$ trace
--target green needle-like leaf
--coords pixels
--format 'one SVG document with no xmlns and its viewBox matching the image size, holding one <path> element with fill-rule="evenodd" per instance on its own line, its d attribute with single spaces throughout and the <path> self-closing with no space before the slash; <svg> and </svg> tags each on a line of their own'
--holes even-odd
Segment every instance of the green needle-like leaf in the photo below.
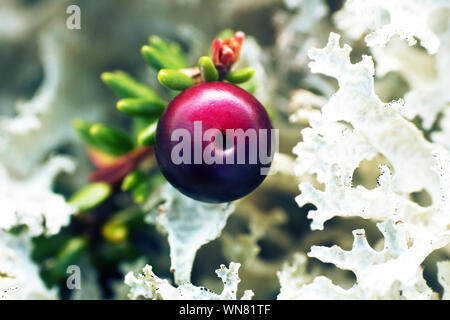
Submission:
<svg viewBox="0 0 450 320">
<path fill-rule="evenodd" d="M 129 191 L 132 189 L 145 179 L 145 176 L 143 172 L 137 169 L 126 175 L 122 183 L 121 187 L 122 191 Z"/>
<path fill-rule="evenodd" d="M 69 199 L 68 203 L 78 208 L 78 212 L 84 212 L 92 209 L 96 207 L 108 198 L 112 191 L 111 186 L 105 183 L 101 182 L 97 182 L 88 185 L 84 187 L 78 191 Z"/>
<path fill-rule="evenodd" d="M 76 263 L 83 253 L 86 248 L 88 244 L 88 240 L 83 237 L 76 237 L 68 240 L 61 249 L 58 253 L 54 261 L 51 271 L 51 273 L 54 279 L 59 279 L 67 276 L 67 267 Z"/>
<path fill-rule="evenodd" d="M 255 69 L 251 67 L 247 67 L 230 73 L 226 75 L 225 79 L 230 82 L 238 84 L 243 83 L 251 79 L 254 74 Z"/>
<path fill-rule="evenodd" d="M 75 129 L 77 133 L 83 142 L 91 146 L 95 147 L 96 141 L 92 136 L 90 133 L 90 128 L 92 127 L 93 123 L 79 119 L 75 119 L 73 122 L 73 126 Z"/>
<path fill-rule="evenodd" d="M 132 137 L 133 141 L 137 141 L 140 132 L 146 128 L 147 126 L 155 121 L 157 121 L 159 117 L 152 117 L 148 118 L 140 117 L 133 117 L 132 120 L 133 120 L 132 127 Z"/>
<path fill-rule="evenodd" d="M 170 43 L 156 35 L 152 35 L 149 39 L 149 43 L 151 47 L 153 47 L 162 53 L 168 56 L 170 56 L 178 61 L 178 64 L 182 65 L 182 68 L 186 67 L 187 63 L 185 55 L 182 49 L 179 44 L 174 42 Z"/>
<path fill-rule="evenodd" d="M 97 145 L 101 146 L 101 150 L 108 153 L 112 155 L 122 155 L 130 151 L 134 148 L 133 144 L 129 136 L 123 132 L 108 126 L 101 124 L 95 124 L 91 126 L 89 131 L 91 135 L 95 138 Z"/>
<path fill-rule="evenodd" d="M 207 56 L 204 56 L 199 59 L 198 63 L 198 67 L 200 71 L 202 77 L 205 82 L 216 81 L 217 81 L 219 77 L 218 72 L 211 58 Z"/>
<path fill-rule="evenodd" d="M 194 82 L 191 77 L 179 71 L 170 69 L 161 69 L 158 74 L 158 79 L 161 84 L 170 89 L 177 90 L 184 90 L 194 85 Z"/>
<path fill-rule="evenodd" d="M 100 151 L 115 156 L 124 154 L 134 148 L 130 138 L 125 134 L 121 132 L 103 125 L 97 124 L 77 119 L 72 123 L 75 129 L 82 140 L 88 145 Z"/>
<path fill-rule="evenodd" d="M 138 117 L 159 117 L 163 112 L 166 106 L 165 102 L 159 99 L 134 98 L 126 98 L 118 101 L 117 106 L 118 110 L 128 115 Z"/>
<path fill-rule="evenodd" d="M 185 67 L 184 63 L 173 57 L 171 55 L 161 51 L 154 47 L 146 45 L 142 47 L 141 52 L 144 58 L 149 65 L 157 71 L 158 71 L 164 68 L 176 69 L 180 69 Z"/>
<path fill-rule="evenodd" d="M 126 73 L 122 71 L 117 71 L 113 72 L 105 72 L 101 74 L 101 78 L 104 83 L 114 91 L 120 95 L 126 98 L 141 98 L 156 99 L 160 99 L 159 95 L 155 91 L 148 87 L 140 83 L 136 80 Z"/>
<path fill-rule="evenodd" d="M 141 181 L 139 184 L 132 189 L 132 194 L 133 198 L 136 203 L 142 203 L 146 199 L 150 192 L 150 184 L 146 181 Z"/>
<path fill-rule="evenodd" d="M 158 121 L 156 120 L 140 132 L 138 136 L 138 144 L 142 146 L 147 146 L 154 145 L 156 132 Z"/>
</svg>

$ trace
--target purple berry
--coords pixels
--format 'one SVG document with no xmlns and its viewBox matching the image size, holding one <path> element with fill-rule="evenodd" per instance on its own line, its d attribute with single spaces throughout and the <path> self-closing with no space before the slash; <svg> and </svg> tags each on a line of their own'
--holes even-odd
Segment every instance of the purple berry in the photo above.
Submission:
<svg viewBox="0 0 450 320">
<path fill-rule="evenodd" d="M 226 202 L 238 199 L 252 192 L 256 187 L 262 183 L 271 164 L 274 148 L 271 143 L 273 138 L 272 126 L 268 114 L 259 101 L 246 91 L 235 85 L 223 82 L 209 82 L 196 85 L 185 90 L 172 100 L 158 122 L 155 144 L 155 153 L 162 172 L 168 181 L 182 193 L 194 199 L 207 202 Z M 203 134 L 209 129 L 214 129 L 222 134 L 223 139 L 222 144 L 218 136 L 204 138 Z M 185 139 L 176 132 L 189 133 L 190 139 Z M 205 157 L 205 153 L 215 158 L 213 163 Z M 232 135 L 228 129 L 236 130 Z"/>
</svg>

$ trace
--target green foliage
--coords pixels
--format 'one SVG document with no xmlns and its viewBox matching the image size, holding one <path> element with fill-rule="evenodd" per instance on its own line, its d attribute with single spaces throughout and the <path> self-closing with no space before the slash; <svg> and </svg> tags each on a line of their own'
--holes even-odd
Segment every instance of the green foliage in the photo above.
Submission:
<svg viewBox="0 0 450 320">
<path fill-rule="evenodd" d="M 153 100 L 160 99 L 159 95 L 153 90 L 147 86 L 140 83 L 132 77 L 126 73 L 122 71 L 117 71 L 113 72 L 106 72 L 102 73 L 101 78 L 104 83 L 111 89 L 123 97 L 128 98 L 145 98 Z"/>
<path fill-rule="evenodd" d="M 122 223 L 114 221 L 112 221 L 105 224 L 102 229 L 102 234 L 105 239 L 109 242 L 114 243 L 119 243 L 123 241 L 127 238 L 128 234 L 128 229 L 126 225 Z"/>
<path fill-rule="evenodd" d="M 135 187 L 146 178 L 143 172 L 137 169 L 135 169 L 125 176 L 122 183 L 121 188 L 122 191 L 129 191 L 133 189 Z"/>
<path fill-rule="evenodd" d="M 95 138 L 90 134 L 90 129 L 93 125 L 94 123 L 86 121 L 79 119 L 77 119 L 73 121 L 73 126 L 75 129 L 78 135 L 84 143 L 90 146 L 98 148 L 97 143 L 97 142 Z"/>
<path fill-rule="evenodd" d="M 67 277 L 67 267 L 76 263 L 80 257 L 86 249 L 88 245 L 88 240 L 84 237 L 80 236 L 78 237 L 74 237 L 66 241 L 55 257 L 51 271 L 51 277 L 55 279 L 63 279 Z"/>
<path fill-rule="evenodd" d="M 219 78 L 218 72 L 211 58 L 206 56 L 204 56 L 199 59 L 198 63 L 198 67 L 203 81 L 208 82 L 213 81 L 217 81 Z"/>
<path fill-rule="evenodd" d="M 143 180 L 142 179 L 132 190 L 132 194 L 133 200 L 137 203 L 142 203 L 146 199 L 150 192 L 150 185 L 147 181 Z"/>
<path fill-rule="evenodd" d="M 158 121 L 155 121 L 149 125 L 140 132 L 138 136 L 138 144 L 142 146 L 149 146 L 154 144 L 155 140 L 156 132 Z"/>
<path fill-rule="evenodd" d="M 163 112 L 167 104 L 160 99 L 138 98 L 126 98 L 118 101 L 117 105 L 117 109 L 126 114 L 130 116 L 141 117 L 159 117 Z"/>
<path fill-rule="evenodd" d="M 179 45 L 175 43 L 170 43 L 157 36 L 151 36 L 149 40 L 149 45 L 144 45 L 141 50 L 142 55 L 148 64 L 154 69 L 158 71 L 164 68 L 174 69 L 178 69 L 185 68 L 187 64 L 186 58 Z"/>
<path fill-rule="evenodd" d="M 170 89 L 182 91 L 194 85 L 194 82 L 191 77 L 184 73 L 180 71 L 169 69 L 161 69 L 158 74 L 158 79 L 161 84 Z"/>
<path fill-rule="evenodd" d="M 169 56 L 173 59 L 176 60 L 178 65 L 182 68 L 186 67 L 188 64 L 186 56 L 181 47 L 178 43 L 174 42 L 169 42 L 156 35 L 149 36 L 149 45 L 165 55 Z M 174 66 L 166 65 L 165 68 L 173 68 Z"/>
<path fill-rule="evenodd" d="M 253 67 L 248 67 L 246 68 L 240 69 L 232 72 L 226 75 L 225 79 L 230 82 L 237 84 L 243 83 L 248 81 L 249 80 L 253 77 L 255 71 Z"/>
<path fill-rule="evenodd" d="M 123 132 L 106 125 L 102 124 L 94 124 L 90 127 L 89 132 L 91 136 L 94 140 L 98 149 L 112 155 L 119 156 L 131 151 L 134 147 L 133 143 L 130 138 L 127 134 Z"/>
<path fill-rule="evenodd" d="M 69 203 L 77 208 L 79 212 L 82 212 L 90 210 L 96 207 L 108 198 L 112 191 L 111 186 L 105 183 L 101 182 L 97 182 L 88 185 L 79 190 L 69 199 Z"/>
</svg>

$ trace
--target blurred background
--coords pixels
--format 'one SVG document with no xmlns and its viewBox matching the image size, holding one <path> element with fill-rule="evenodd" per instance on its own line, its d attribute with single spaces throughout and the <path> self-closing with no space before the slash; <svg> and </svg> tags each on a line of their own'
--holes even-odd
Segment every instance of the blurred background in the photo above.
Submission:
<svg viewBox="0 0 450 320">
<path fill-rule="evenodd" d="M 301 121 L 292 121 L 292 115 L 300 107 L 296 100 L 305 90 L 315 96 L 310 105 L 319 107 L 337 88 L 336 80 L 309 73 L 307 51 L 310 47 L 324 47 L 330 31 L 342 33 L 335 25 L 333 15 L 343 7 L 343 1 L 245 0 L 133 0 L 2 0 L 0 5 L 0 161 L 2 168 L 12 180 L 24 183 L 42 169 L 43 165 L 56 155 L 68 157 L 76 165 L 71 172 L 57 172 L 49 187 L 50 191 L 68 198 L 77 190 L 88 183 L 88 176 L 94 169 L 72 125 L 75 118 L 105 123 L 127 131 L 132 131 L 132 121 L 114 108 L 118 97 L 101 82 L 100 75 L 103 71 L 124 70 L 169 99 L 169 94 L 156 82 L 156 74 L 143 60 L 140 49 L 152 34 L 180 44 L 193 66 L 201 55 L 209 54 L 211 42 L 223 29 L 242 30 L 247 34 L 239 65 L 255 67 L 255 96 L 275 113 L 274 126 L 280 129 L 281 172 L 268 177 L 256 191 L 236 203 L 236 208 L 219 238 L 205 245 L 198 251 L 192 274 L 192 283 L 220 292 L 222 284 L 213 271 L 220 265 L 232 261 L 241 262 L 239 290 L 252 289 L 257 299 L 275 299 L 280 287 L 277 273 L 284 261 L 289 261 L 295 252 L 308 252 L 311 245 L 337 245 L 350 250 L 353 239 L 351 230 L 365 227 L 369 243 L 374 246 L 382 236 L 373 222 L 357 218 L 336 218 L 326 223 L 325 231 L 311 231 L 306 216 L 312 205 L 299 208 L 294 199 L 298 194 L 298 183 L 315 177 L 296 177 L 293 172 L 294 156 L 291 149 L 301 140 L 300 130 L 308 125 Z M 171 279 L 169 249 L 166 236 L 144 221 L 144 214 L 134 206 L 130 195 L 116 190 L 112 197 L 90 212 L 74 216 L 55 233 L 37 232 L 31 236 L 31 257 L 46 288 L 56 288 L 58 298 L 126 299 L 127 288 L 123 283 L 124 274 L 129 271 L 139 272 L 145 264 L 151 264 L 155 273 L 162 278 Z M 378 79 L 376 90 L 383 101 L 401 98 L 408 90 L 408 83 L 397 73 L 391 72 Z M 309 266 L 311 274 L 325 274 L 336 283 L 348 289 L 355 281 L 353 274 L 311 258 Z M 110 219 L 118 214 L 134 216 L 127 224 L 127 235 L 119 240 L 105 237 L 103 228 Z M 373 188 L 376 184 L 377 166 L 383 159 L 379 158 L 362 164 L 353 177 L 354 183 Z M 70 264 L 80 264 L 86 278 L 81 290 L 67 290 L 65 268 Z M 438 251 L 424 261 L 425 279 L 438 292 L 443 289 L 437 283 L 434 261 L 447 256 L 445 252 Z M 66 26 L 66 7 L 76 3 L 81 9 L 81 30 L 69 30 Z M 353 49 L 351 58 L 358 62 L 362 54 L 370 54 L 363 40 L 349 37 L 344 33 L 342 43 L 350 43 Z M 7 229 L 9 234 L 20 234 L 28 227 L 26 222 Z M 155 178 L 150 195 L 158 192 L 162 181 Z M 153 159 L 148 165 L 156 178 L 158 173 Z M 426 205 L 426 195 L 417 194 L 418 202 Z M 16 192 L 25 193 L 34 189 L 18 188 Z M 34 203 L 43 204 L 44 200 L 35 196 Z"/>
</svg>

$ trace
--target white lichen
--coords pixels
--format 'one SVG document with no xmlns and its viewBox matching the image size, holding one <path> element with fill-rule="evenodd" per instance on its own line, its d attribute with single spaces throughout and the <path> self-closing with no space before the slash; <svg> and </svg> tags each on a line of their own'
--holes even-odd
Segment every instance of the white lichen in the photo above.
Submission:
<svg viewBox="0 0 450 320">
<path fill-rule="evenodd" d="M 450 300 L 450 261 L 442 261 L 437 263 L 438 273 L 438 279 L 444 290 L 444 292 L 442 298 L 446 300 Z"/>
<path fill-rule="evenodd" d="M 38 268 L 31 260 L 31 244 L 28 238 L 23 236 L 14 236 L 0 230 L 0 300 L 11 299 L 11 300 L 44 299 L 56 299 L 57 295 L 56 290 L 49 290 L 40 278 Z"/>
<path fill-rule="evenodd" d="M 0 223 L 0 229 L 8 230 L 16 226 L 25 226 L 28 235 L 33 236 L 42 234 L 51 235 L 58 233 L 62 227 L 68 225 L 71 215 L 76 212 L 76 208 L 68 204 L 62 195 L 57 194 L 52 191 L 52 183 L 56 176 L 61 172 L 65 172 L 72 173 L 75 168 L 73 161 L 65 157 L 58 156 L 50 159 L 47 163 L 40 167 L 36 173 L 26 179 L 16 179 L 8 174 L 5 168 L 0 167 L 0 206 L 2 209 Z"/>
<path fill-rule="evenodd" d="M 175 189 L 170 184 L 165 184 L 162 188 L 160 194 L 152 198 L 144 205 L 144 209 L 151 211 L 147 217 L 147 222 L 155 224 L 168 234 L 168 241 L 170 246 L 171 270 L 174 274 L 176 284 L 190 281 L 191 272 L 196 253 L 199 248 L 206 243 L 215 239 L 220 235 L 226 223 L 228 216 L 234 211 L 234 206 L 232 203 L 218 204 L 211 204 L 197 201 L 183 195 Z"/>
<path fill-rule="evenodd" d="M 447 228 L 450 221 L 448 202 L 450 182 L 450 154 L 440 146 L 426 141 L 418 129 L 403 118 L 399 111 L 398 102 L 387 104 L 381 102 L 374 92 L 373 81 L 374 72 L 372 58 L 364 55 L 360 63 L 352 64 L 349 58 L 351 48 L 347 45 L 339 47 L 339 35 L 331 34 L 327 46 L 323 49 L 311 49 L 311 72 L 317 72 L 336 78 L 339 84 L 339 89 L 322 108 L 320 119 L 316 115 L 310 122 L 311 127 L 302 131 L 303 139 L 293 151 L 298 155 L 296 170 L 297 174 L 314 173 L 325 186 L 325 191 L 318 190 L 309 183 L 300 183 L 301 194 L 296 199 L 300 206 L 310 202 L 318 208 L 310 212 L 308 217 L 314 220 L 310 228 L 323 230 L 325 221 L 337 216 L 356 216 L 381 222 L 376 225 L 384 236 L 384 248 L 380 251 L 373 250 L 367 242 L 364 230 L 353 230 L 354 241 L 352 250 L 346 251 L 337 246 L 330 247 L 313 246 L 307 255 L 354 273 L 358 281 L 347 290 L 333 284 L 330 279 L 322 276 L 298 288 L 289 290 L 284 284 L 281 296 L 293 296 L 298 299 L 308 298 L 341 299 L 428 299 L 437 297 L 423 279 L 421 264 L 431 252 L 444 247 L 450 243 L 450 232 Z M 352 176 L 362 160 L 371 158 L 377 153 L 384 155 L 394 170 L 392 174 L 387 165 L 379 166 L 381 173 L 377 180 L 378 187 L 371 189 L 352 185 Z M 432 205 L 428 207 L 420 206 L 409 199 L 409 192 L 426 189 L 432 197 Z"/>
<path fill-rule="evenodd" d="M 343 10 L 338 11 L 335 17 L 335 22 L 339 28 L 346 31 L 348 35 L 354 38 L 358 38 L 367 31 L 371 32 L 365 38 L 366 42 L 369 47 L 374 46 L 384 46 L 392 37 L 396 35 L 405 40 L 411 46 L 416 44 L 416 38 L 420 40 L 420 44 L 431 54 L 437 53 L 439 46 L 439 40 L 432 27 L 430 20 L 433 13 L 450 7 L 450 3 L 445 0 L 398 0 L 394 1 L 384 0 L 368 0 L 364 1 L 350 0 L 345 3 Z"/>
<path fill-rule="evenodd" d="M 431 129 L 435 123 L 440 112 L 446 112 L 450 103 L 450 94 L 447 89 L 450 85 L 450 61 L 448 53 L 450 49 L 450 29 L 440 35 L 441 43 L 441 49 L 434 56 L 430 56 L 424 51 L 414 47 L 409 47 L 397 40 L 392 40 L 385 48 L 373 47 L 372 51 L 377 62 L 377 76 L 381 77 L 391 72 L 396 72 L 402 76 L 409 86 L 409 91 L 404 95 L 405 106 L 401 111 L 402 115 L 411 120 L 420 116 L 422 127 L 427 130 Z M 446 140 L 441 138 L 447 134 L 447 126 L 442 125 L 444 132 L 434 132 L 432 136 L 434 141 L 447 145 Z"/>
<path fill-rule="evenodd" d="M 150 265 L 146 265 L 143 269 L 143 274 L 139 274 L 137 277 L 131 272 L 125 276 L 125 283 L 130 287 L 129 298 L 134 299 L 169 300 L 237 300 L 237 295 L 238 285 L 241 280 L 238 275 L 240 264 L 231 262 L 228 269 L 223 264 L 216 271 L 217 276 L 223 281 L 223 291 L 219 294 L 215 293 L 203 287 L 198 287 L 190 283 L 184 283 L 176 287 L 172 286 L 168 280 L 159 278 L 154 274 Z M 252 290 L 246 290 L 240 300 L 248 300 L 252 298 L 253 294 Z"/>
<path fill-rule="evenodd" d="M 294 152 L 299 156 L 298 173 L 305 171 L 318 174 L 325 173 L 326 168 L 330 166 L 329 162 L 335 162 L 338 166 L 332 172 L 342 169 L 346 175 L 361 160 L 367 158 L 371 154 L 370 149 L 375 150 L 386 157 L 394 169 L 393 186 L 403 192 L 412 192 L 426 189 L 434 199 L 439 198 L 438 181 L 437 175 L 430 169 L 434 162 L 432 152 L 435 146 L 425 140 L 422 133 L 412 124 L 403 118 L 399 112 L 402 102 L 396 101 L 387 104 L 380 101 L 374 92 L 373 78 L 374 70 L 372 58 L 364 55 L 359 63 L 351 64 L 349 55 L 351 50 L 349 45 L 339 46 L 339 35 L 331 33 L 327 46 L 323 49 L 311 49 L 310 54 L 311 59 L 310 68 L 313 73 L 321 73 L 336 78 L 339 84 L 339 89 L 322 108 L 322 115 L 320 122 L 311 124 L 312 129 L 305 129 L 307 138 L 297 146 Z M 351 133 L 347 134 L 351 138 L 359 136 L 356 146 L 347 146 L 348 139 L 339 139 L 334 131 L 329 133 L 331 141 L 322 138 L 326 133 L 327 128 L 337 131 L 335 127 L 341 125 L 344 131 L 344 126 L 349 123 Z M 321 146 L 328 155 L 322 154 L 312 166 L 305 165 L 302 160 L 303 154 L 311 153 L 308 149 L 310 144 L 326 144 Z M 345 154 L 349 151 L 353 151 L 353 155 L 346 155 L 355 159 L 349 164 L 345 166 L 346 160 L 338 157 Z M 335 154 L 337 148 L 344 148 L 342 153 Z M 329 176 L 330 184 L 336 178 Z M 324 182 L 324 178 L 320 176 L 319 181 Z M 415 172 L 414 177 L 409 173 Z M 422 167 L 424 170 L 415 170 Z M 325 145 L 330 145 L 329 150 Z M 319 128 L 323 128 L 321 133 Z"/>
<path fill-rule="evenodd" d="M 293 256 L 292 262 L 288 263 L 289 262 L 284 263 L 281 270 L 277 272 L 281 288 L 279 293 L 276 299 L 283 300 L 293 300 L 297 299 L 297 295 L 300 289 L 305 285 L 309 283 L 314 279 L 312 275 L 308 272 L 307 267 L 307 256 L 302 253 L 298 253 Z"/>
</svg>

